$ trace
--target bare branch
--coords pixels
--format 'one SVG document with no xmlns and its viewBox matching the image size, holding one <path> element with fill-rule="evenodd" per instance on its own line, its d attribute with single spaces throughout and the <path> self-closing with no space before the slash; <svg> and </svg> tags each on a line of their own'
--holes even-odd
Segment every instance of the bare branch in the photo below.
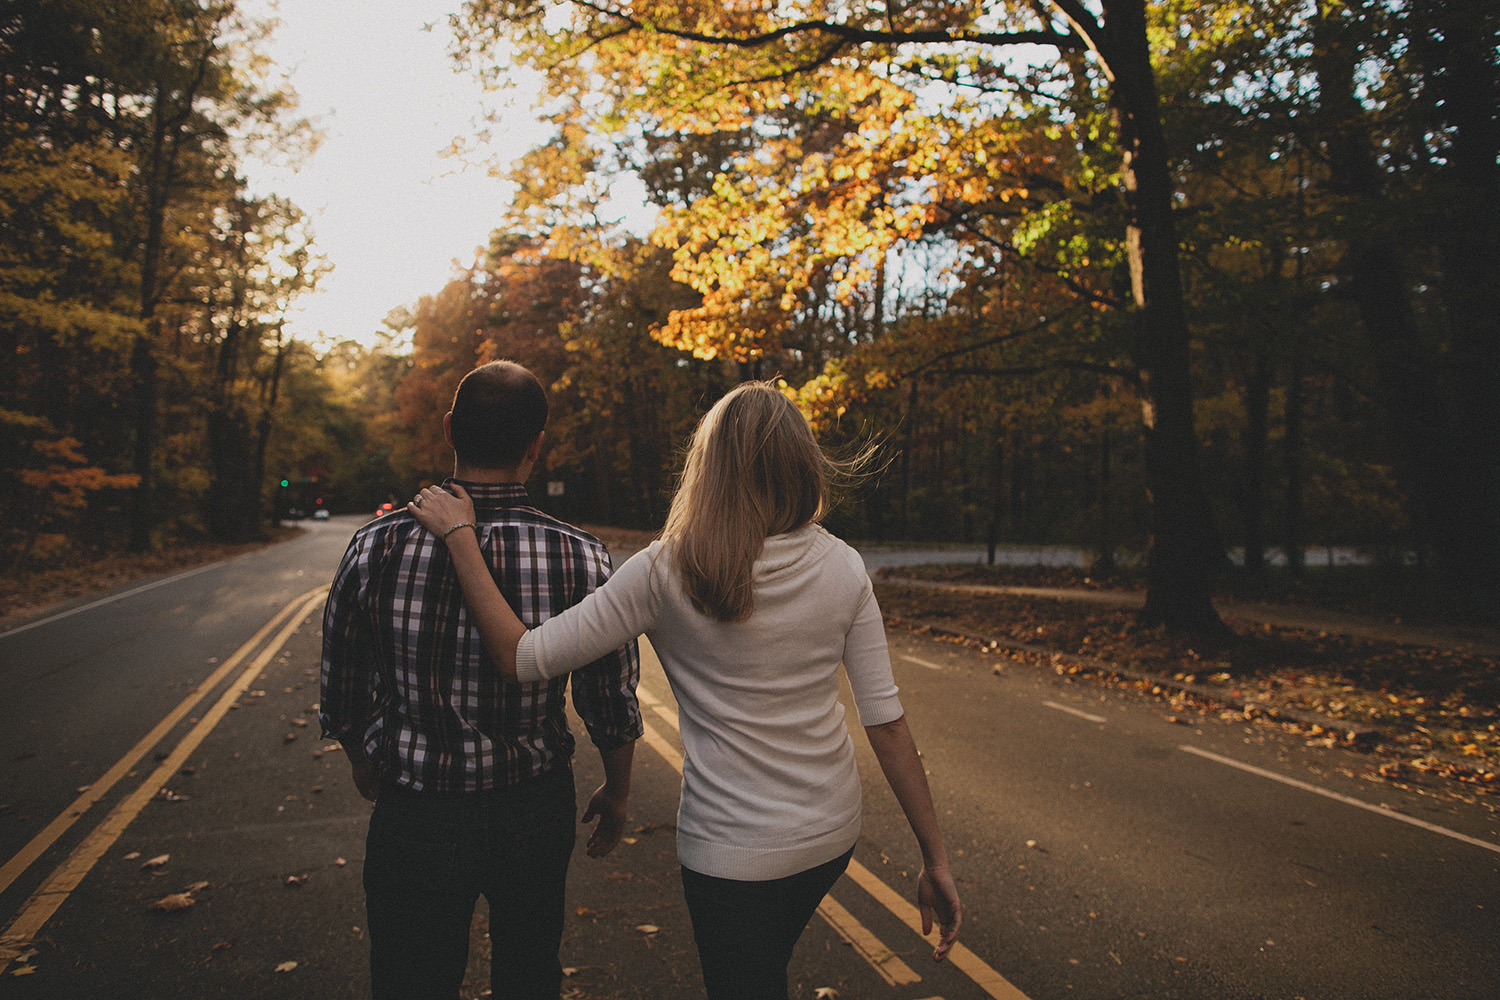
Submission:
<svg viewBox="0 0 1500 1000">
<path fill-rule="evenodd" d="M 1078 0 L 1046 0 L 1059 11 L 1072 27 L 1077 39 L 1098 57 L 1101 68 L 1110 83 L 1114 83 L 1115 75 L 1111 65 L 1111 60 L 1106 52 L 1107 40 L 1102 27 L 1092 13 L 1087 10 Z"/>
<path fill-rule="evenodd" d="M 1021 330 L 1011 330 L 991 338 L 945 352 L 930 359 L 924 363 L 897 376 L 897 380 L 901 380 L 919 375 L 923 372 L 945 361 L 968 354 L 1004 342 L 1021 338 L 1044 329 L 1077 311 L 1076 309 L 1067 309 L 1052 317 L 1043 319 L 1032 326 Z"/>
<path fill-rule="evenodd" d="M 923 30 L 871 29 L 824 20 L 798 22 L 767 31 L 741 36 L 715 34 L 642 21 L 620 9 L 587 0 L 574 0 L 575 4 L 593 11 L 602 16 L 619 20 L 636 29 L 655 32 L 672 37 L 706 44 L 749 49 L 765 47 L 798 35 L 817 34 L 832 36 L 846 43 L 855 45 L 948 44 L 966 43 L 993 46 L 1024 44 L 1050 45 L 1062 49 L 1074 49 L 1089 42 L 1088 38 L 1045 29 L 1008 32 L 951 31 L 939 29 Z"/>
</svg>

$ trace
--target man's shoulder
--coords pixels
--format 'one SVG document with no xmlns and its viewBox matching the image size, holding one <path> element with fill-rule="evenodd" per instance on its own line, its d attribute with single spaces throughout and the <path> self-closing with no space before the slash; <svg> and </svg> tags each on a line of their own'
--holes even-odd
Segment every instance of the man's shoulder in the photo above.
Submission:
<svg viewBox="0 0 1500 1000">
<path fill-rule="evenodd" d="M 407 534 L 419 525 L 415 518 L 403 509 L 379 516 L 367 522 L 356 529 L 352 539 L 352 543 L 361 543 L 366 546 L 377 544 L 379 540 Z"/>
<path fill-rule="evenodd" d="M 409 514 L 403 512 L 384 514 L 356 528 L 350 538 L 335 575 L 335 587 L 342 591 L 351 588 L 363 588 L 375 579 L 384 576 L 394 564 L 393 557 L 405 549 L 407 541 L 420 526 Z"/>
<path fill-rule="evenodd" d="M 524 527 L 561 540 L 570 540 L 588 548 L 607 552 L 607 546 L 593 534 L 584 529 L 534 508 L 520 506 L 506 508 L 497 512 L 489 518 L 489 523 L 500 526 Z"/>
</svg>

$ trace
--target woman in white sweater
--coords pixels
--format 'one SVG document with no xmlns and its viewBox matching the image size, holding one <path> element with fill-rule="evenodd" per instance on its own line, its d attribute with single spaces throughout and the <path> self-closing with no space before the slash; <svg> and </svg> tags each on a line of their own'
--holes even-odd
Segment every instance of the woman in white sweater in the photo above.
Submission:
<svg viewBox="0 0 1500 1000">
<path fill-rule="evenodd" d="M 463 591 L 486 647 L 505 673 L 531 683 L 574 670 L 643 633 L 657 651 L 677 700 L 685 754 L 677 839 L 685 893 L 710 999 L 786 1000 L 786 968 L 797 939 L 821 900 L 847 866 L 860 830 L 861 785 L 839 695 L 838 668 L 843 663 L 861 724 L 919 843 L 924 866 L 916 887 L 925 933 L 935 917 L 942 930 L 933 957 L 943 959 L 958 935 L 961 909 L 923 768 L 897 696 L 880 612 L 860 556 L 816 523 L 825 510 L 832 467 L 797 408 L 771 384 L 743 383 L 712 407 L 696 430 L 662 538 L 628 560 L 605 585 L 578 605 L 530 630 L 517 619 L 491 579 L 481 548 L 495 541 L 476 537 L 468 495 L 429 487 L 409 507 L 426 528 L 445 535 Z"/>
</svg>

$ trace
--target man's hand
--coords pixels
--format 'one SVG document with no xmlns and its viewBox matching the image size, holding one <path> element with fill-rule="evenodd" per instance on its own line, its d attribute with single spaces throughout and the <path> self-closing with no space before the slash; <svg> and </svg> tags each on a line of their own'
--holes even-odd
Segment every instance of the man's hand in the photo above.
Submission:
<svg viewBox="0 0 1500 1000">
<path fill-rule="evenodd" d="M 593 795 L 588 806 L 581 819 L 584 824 L 597 817 L 598 822 L 589 837 L 586 847 L 587 856 L 596 858 L 605 856 L 612 852 L 621 839 L 626 821 L 626 796 L 617 797 L 610 794 L 607 784 L 599 787 Z"/>
<path fill-rule="evenodd" d="M 377 797 L 379 784 L 377 772 L 371 762 L 363 754 L 345 747 L 345 751 L 350 761 L 353 780 L 355 785 L 361 796 L 373 803 Z"/>
</svg>

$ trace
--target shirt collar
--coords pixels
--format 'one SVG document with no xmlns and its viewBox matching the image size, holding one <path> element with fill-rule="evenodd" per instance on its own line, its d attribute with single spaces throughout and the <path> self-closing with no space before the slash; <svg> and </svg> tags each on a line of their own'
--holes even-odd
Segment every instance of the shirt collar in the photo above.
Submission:
<svg viewBox="0 0 1500 1000">
<path fill-rule="evenodd" d="M 450 477 L 444 481 L 444 486 L 455 483 L 464 487 L 474 502 L 476 510 L 487 509 L 498 509 L 525 505 L 529 503 L 529 498 L 523 483 L 480 483 Z"/>
</svg>

